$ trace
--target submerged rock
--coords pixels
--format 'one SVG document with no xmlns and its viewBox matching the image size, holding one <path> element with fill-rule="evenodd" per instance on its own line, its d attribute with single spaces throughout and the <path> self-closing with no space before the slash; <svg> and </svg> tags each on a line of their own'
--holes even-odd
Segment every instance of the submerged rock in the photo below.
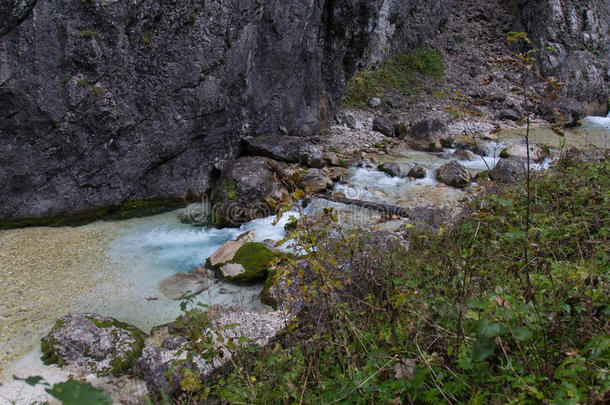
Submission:
<svg viewBox="0 0 610 405">
<path fill-rule="evenodd" d="M 314 167 L 319 168 L 323 166 L 323 157 L 321 149 L 310 142 L 306 138 L 293 136 L 260 136 L 262 137 L 246 138 L 244 141 L 250 153 L 257 156 L 261 156 L 289 163 L 300 163 L 310 167 Z"/>
<path fill-rule="evenodd" d="M 164 280 L 159 283 L 159 289 L 168 299 L 177 300 L 187 297 L 196 295 L 208 288 L 208 280 L 204 277 L 196 273 L 178 273 Z"/>
<path fill-rule="evenodd" d="M 134 360 L 140 356 L 146 335 L 135 327 L 111 318 L 89 313 L 77 313 L 67 315 L 59 319 L 48 335 L 41 340 L 41 347 L 43 354 L 42 360 L 48 363 L 54 363 L 60 366 L 67 366 L 74 367 L 79 370 L 100 375 L 119 374 L 129 370 Z"/>
<path fill-rule="evenodd" d="M 450 162 L 445 164 L 437 169 L 435 173 L 438 181 L 445 184 L 458 188 L 463 188 L 469 185 L 472 179 L 472 175 L 467 169 L 454 160 Z"/>
<path fill-rule="evenodd" d="M 178 219 L 183 223 L 189 224 L 202 225 L 208 223 L 212 212 L 210 202 L 199 202 L 190 204 L 181 211 L 178 215 Z"/>
<path fill-rule="evenodd" d="M 423 151 L 433 151 L 443 149 L 442 140 L 449 137 L 448 129 L 442 122 L 436 119 L 427 120 L 421 121 L 412 126 L 404 135 L 404 139 L 411 148 Z"/>
</svg>

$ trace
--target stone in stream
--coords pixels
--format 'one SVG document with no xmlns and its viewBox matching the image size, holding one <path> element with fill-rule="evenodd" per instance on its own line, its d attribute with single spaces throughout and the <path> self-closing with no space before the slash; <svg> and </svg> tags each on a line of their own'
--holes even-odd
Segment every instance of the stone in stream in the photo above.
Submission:
<svg viewBox="0 0 610 405">
<path fill-rule="evenodd" d="M 428 151 L 442 150 L 442 143 L 443 139 L 447 139 L 449 135 L 447 128 L 442 122 L 437 119 L 431 119 L 418 122 L 406 132 L 404 139 L 409 146 L 415 150 Z"/>
<path fill-rule="evenodd" d="M 512 157 L 516 157 L 524 159 L 528 158 L 527 157 L 527 149 L 525 141 L 520 141 L 512 144 L 502 151 L 501 156 Z M 537 161 L 543 158 L 549 154 L 548 148 L 539 145 L 534 143 L 529 143 L 530 154 L 530 161 Z"/>
<path fill-rule="evenodd" d="M 471 181 L 472 177 L 471 173 L 467 169 L 454 160 L 450 162 L 443 165 L 437 169 L 435 173 L 438 181 L 445 184 L 458 188 L 463 188 L 469 185 Z"/>
<path fill-rule="evenodd" d="M 200 357 L 194 353 L 193 359 L 187 360 L 187 353 L 191 342 L 184 336 L 174 336 L 181 331 L 176 328 L 171 337 L 167 326 L 155 330 L 152 337 L 146 341 L 146 345 L 134 366 L 135 374 L 144 379 L 149 390 L 155 393 L 163 392 L 169 396 L 173 396 L 181 392 L 182 371 L 188 369 L 199 372 L 199 378 L 204 378 L 229 360 L 235 350 L 230 349 L 235 344 L 244 347 L 256 344 L 264 346 L 280 331 L 285 328 L 287 316 L 285 312 L 277 311 L 264 314 L 237 311 L 216 315 L 211 315 L 211 324 L 191 325 L 193 327 L 201 327 L 204 331 L 202 336 L 213 344 L 217 355 L 208 360 Z M 244 342 L 242 337 L 247 338 Z"/>
<path fill-rule="evenodd" d="M 217 272 L 220 276 L 230 281 L 242 284 L 256 283 L 265 279 L 269 269 L 269 262 L 274 258 L 282 255 L 282 253 L 274 252 L 267 248 L 263 243 L 255 242 L 230 241 L 226 243 L 208 259 L 207 265 Z"/>
<path fill-rule="evenodd" d="M 322 169 L 309 168 L 300 172 L 300 182 L 302 186 L 315 193 L 325 190 L 333 186 L 333 182 Z"/>
<path fill-rule="evenodd" d="M 180 300 L 180 299 L 196 295 L 208 288 L 209 284 L 207 279 L 200 274 L 192 273 L 178 273 L 167 278 L 159 283 L 159 290 L 168 298 L 174 300 Z"/>
<path fill-rule="evenodd" d="M 463 149 L 459 149 L 461 150 L 456 150 L 452 155 L 452 157 L 459 160 L 468 161 L 472 161 L 476 160 L 476 155 L 471 151 Z"/>
<path fill-rule="evenodd" d="M 394 177 L 398 177 L 401 175 L 401 171 L 400 167 L 397 163 L 393 162 L 386 162 L 379 165 L 378 168 L 380 171 L 384 172 L 389 175 Z"/>
<path fill-rule="evenodd" d="M 525 159 L 514 157 L 500 159 L 494 168 L 491 170 L 490 175 L 493 180 L 502 183 L 514 183 L 522 179 L 525 172 Z"/>
<path fill-rule="evenodd" d="M 54 363 L 60 366 L 68 366 L 80 372 L 94 373 L 99 375 L 120 374 L 129 370 L 134 360 L 140 356 L 143 347 L 146 334 L 137 328 L 109 317 L 104 317 L 90 313 L 73 313 L 60 318 L 49 333 L 41 340 L 42 360 L 46 363 Z"/>
<path fill-rule="evenodd" d="M 247 156 L 236 159 L 222 174 L 211 192 L 211 200 L 213 207 L 212 221 L 217 227 L 235 226 L 254 219 L 272 215 L 277 211 L 270 202 L 282 200 L 288 192 L 284 186 L 277 180 L 275 175 L 268 163 L 269 158 L 254 156 Z"/>
<path fill-rule="evenodd" d="M 413 178 L 420 179 L 425 178 L 427 173 L 427 172 L 426 168 L 420 165 L 415 165 L 414 167 L 409 170 L 408 176 Z"/>
</svg>

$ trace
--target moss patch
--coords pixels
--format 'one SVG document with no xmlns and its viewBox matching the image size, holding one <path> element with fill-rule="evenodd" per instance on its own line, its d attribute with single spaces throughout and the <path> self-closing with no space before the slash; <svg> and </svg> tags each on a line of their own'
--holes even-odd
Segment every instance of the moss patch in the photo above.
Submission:
<svg viewBox="0 0 610 405">
<path fill-rule="evenodd" d="M 167 198 L 163 199 L 152 199 L 131 201 L 112 206 L 88 209 L 82 211 L 62 214 L 61 216 L 54 216 L 43 218 L 31 218 L 11 220 L 11 219 L 0 220 L 0 229 L 5 229 L 29 227 L 34 226 L 74 226 L 83 225 L 100 219 L 117 220 L 153 215 L 182 207 L 185 204 L 181 198 Z"/>
<path fill-rule="evenodd" d="M 407 54 L 397 54 L 387 59 L 375 71 L 360 71 L 348 82 L 342 102 L 343 106 L 355 108 L 365 107 L 370 99 L 374 97 L 381 97 L 383 93 L 390 91 L 397 90 L 405 94 L 412 94 L 420 83 L 417 79 L 417 74 L 423 75 L 438 80 L 442 78 L 445 68 L 444 58 L 440 51 L 433 49 L 425 49 L 421 48 Z"/>
<path fill-rule="evenodd" d="M 271 260 L 281 255 L 270 250 L 263 244 L 258 242 L 257 242 L 248 242 L 238 249 L 230 263 L 234 263 L 242 265 L 246 271 L 234 277 L 227 278 L 228 280 L 243 283 L 251 283 L 264 280 L 268 273 L 268 265 Z"/>
</svg>

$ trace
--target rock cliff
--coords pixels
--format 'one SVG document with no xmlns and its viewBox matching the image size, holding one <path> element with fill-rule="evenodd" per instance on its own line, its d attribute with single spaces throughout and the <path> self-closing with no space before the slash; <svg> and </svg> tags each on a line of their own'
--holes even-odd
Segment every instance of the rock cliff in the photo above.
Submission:
<svg viewBox="0 0 610 405">
<path fill-rule="evenodd" d="M 178 198 L 210 189 L 231 160 L 242 153 L 244 136 L 287 134 L 301 137 L 314 134 L 331 123 L 345 84 L 359 66 L 373 66 L 391 52 L 407 51 L 431 41 L 453 15 L 473 14 L 473 19 L 493 20 L 460 0 L 172 0 L 3 0 L 0 4 L 0 222 L 67 215 L 140 200 Z M 609 92 L 608 80 L 610 0 L 500 0 L 499 6 L 511 11 L 507 27 L 526 30 L 536 46 L 543 48 L 542 64 L 545 75 L 553 75 L 566 82 L 565 96 L 604 103 Z"/>
<path fill-rule="evenodd" d="M 96 0 L 2 1 L 0 25 L 0 184 L 1 188 L 0 219 L 34 218 L 57 215 L 142 199 L 183 196 L 189 190 L 196 194 L 208 187 L 225 162 L 237 155 L 242 136 L 274 133 L 283 125 L 291 135 L 310 135 L 330 122 L 346 80 L 353 74 L 367 46 L 383 1 L 245 0 L 214 1 Z"/>
</svg>

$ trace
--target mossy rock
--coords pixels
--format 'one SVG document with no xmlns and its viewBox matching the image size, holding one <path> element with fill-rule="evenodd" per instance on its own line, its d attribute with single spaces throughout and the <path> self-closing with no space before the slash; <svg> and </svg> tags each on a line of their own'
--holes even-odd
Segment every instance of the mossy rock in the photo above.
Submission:
<svg viewBox="0 0 610 405">
<path fill-rule="evenodd" d="M 73 365 L 81 369 L 100 375 L 119 375 L 128 371 L 135 360 L 141 355 L 146 335 L 136 327 L 117 320 L 113 318 L 102 317 L 95 314 L 70 314 L 58 320 L 47 336 L 41 339 L 42 360 L 46 364 L 56 364 L 60 366 Z"/>
<path fill-rule="evenodd" d="M 502 150 L 499 155 L 501 157 L 499 158 L 503 158 L 505 159 L 510 157 L 510 155 L 507 150 L 506 148 Z"/>
<path fill-rule="evenodd" d="M 264 287 L 260 295 L 261 302 L 271 307 L 276 311 L 278 306 L 277 300 L 273 296 L 270 291 L 271 287 L 277 283 L 278 275 L 278 270 L 270 270 L 265 281 Z"/>
<path fill-rule="evenodd" d="M 274 252 L 267 248 L 264 244 L 257 242 L 248 242 L 238 249 L 233 258 L 229 263 L 239 264 L 244 268 L 244 272 L 233 277 L 227 277 L 227 280 L 243 284 L 255 283 L 264 280 L 268 273 L 269 269 L 269 263 L 275 258 L 283 254 Z"/>
</svg>

